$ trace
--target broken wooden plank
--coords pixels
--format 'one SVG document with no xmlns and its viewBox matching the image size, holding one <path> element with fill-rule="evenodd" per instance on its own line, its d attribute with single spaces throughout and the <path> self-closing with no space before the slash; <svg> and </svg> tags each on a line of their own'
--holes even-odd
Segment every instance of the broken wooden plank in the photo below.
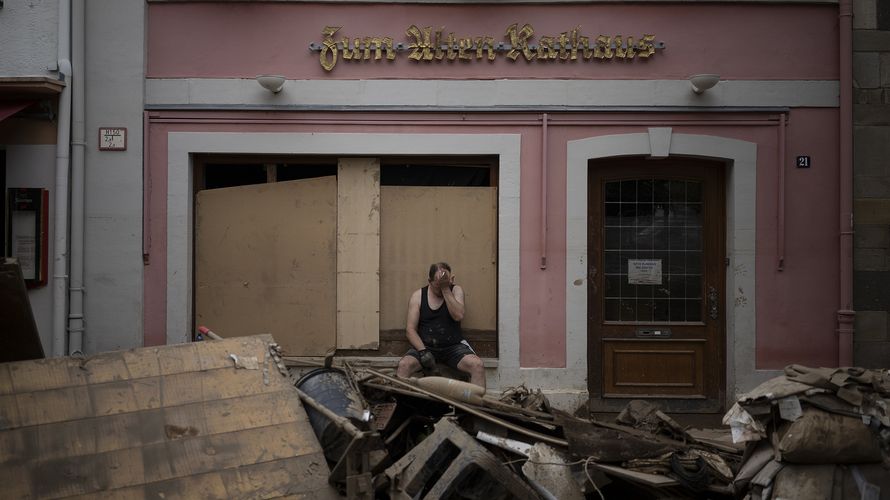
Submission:
<svg viewBox="0 0 890 500">
<path fill-rule="evenodd" d="M 17 365 L 15 370 L 0 364 L 10 376 L 12 393 L 0 396 L 0 484 L 4 484 L 4 496 L 61 498 L 81 496 L 116 498 L 189 498 L 210 496 L 264 498 L 301 494 L 318 497 L 331 493 L 327 481 L 330 471 L 291 381 L 273 366 L 265 377 L 262 369 L 236 369 L 229 353 L 265 358 L 272 337 L 263 336 L 100 354 L 87 359 L 57 358 L 51 362 L 43 380 L 19 383 L 17 378 L 26 373 L 39 377 L 44 361 L 32 361 L 34 366 Z M 20 387 L 31 387 L 32 391 L 19 392 Z"/>
<path fill-rule="evenodd" d="M 307 417 L 304 411 L 294 403 L 290 395 L 280 391 L 274 393 L 253 395 L 247 397 L 195 403 L 179 406 L 103 416 L 63 422 L 41 427 L 38 435 L 38 426 L 23 427 L 0 433 L 0 466 L 12 463 L 24 463 L 30 461 L 89 455 L 164 442 L 171 439 L 200 435 L 205 436 L 280 424 L 305 422 Z"/>
<path fill-rule="evenodd" d="M 181 344 L 110 352 L 85 358 L 69 358 L 63 357 L 23 362 L 0 364 L 0 394 L 25 393 L 107 382 L 123 381 L 230 367 L 233 363 L 228 356 L 232 352 L 242 356 L 255 356 L 261 359 L 268 350 L 267 343 L 273 341 L 270 335 L 259 335 L 248 338 L 229 339 L 227 343 Z"/>
<path fill-rule="evenodd" d="M 617 477 L 635 482 L 641 483 L 648 486 L 659 487 L 676 486 L 681 484 L 678 481 L 670 477 L 633 471 L 616 466 L 599 463 L 590 462 L 589 465 L 606 473 Z"/>
<path fill-rule="evenodd" d="M 616 463 L 638 458 L 646 458 L 655 457 L 681 448 L 656 441 L 638 437 L 629 432 L 601 427 L 595 423 L 564 416 L 558 413 L 556 423 L 562 426 L 564 431 L 570 452 L 575 455 L 585 457 L 590 457 L 597 462 Z"/>
</svg>

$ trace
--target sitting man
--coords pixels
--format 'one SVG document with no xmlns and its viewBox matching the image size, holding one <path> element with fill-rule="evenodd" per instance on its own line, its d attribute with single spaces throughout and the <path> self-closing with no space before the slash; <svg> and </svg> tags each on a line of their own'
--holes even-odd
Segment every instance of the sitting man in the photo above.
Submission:
<svg viewBox="0 0 890 500">
<path fill-rule="evenodd" d="M 409 300 L 407 317 L 406 334 L 411 347 L 399 363 L 397 373 L 399 377 L 406 378 L 422 367 L 430 369 L 439 361 L 470 375 L 470 382 L 485 388 L 485 375 L 482 361 L 474 352 L 462 335 L 460 322 L 464 315 L 464 291 L 460 286 L 454 284 L 454 276 L 449 265 L 443 262 L 430 265 L 428 276 L 428 285 L 415 291 Z"/>
</svg>

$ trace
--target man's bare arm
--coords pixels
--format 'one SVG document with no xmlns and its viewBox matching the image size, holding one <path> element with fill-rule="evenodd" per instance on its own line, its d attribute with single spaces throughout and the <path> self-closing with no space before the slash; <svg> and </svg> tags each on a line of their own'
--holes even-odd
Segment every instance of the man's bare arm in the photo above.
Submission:
<svg viewBox="0 0 890 500">
<path fill-rule="evenodd" d="M 416 290 L 412 295 L 409 300 L 406 322 L 406 334 L 409 344 L 416 350 L 421 351 L 426 348 L 417 331 L 419 321 L 421 298 L 421 290 Z"/>
<path fill-rule="evenodd" d="M 450 316 L 456 321 L 460 321 L 463 319 L 465 311 L 464 298 L 464 290 L 458 285 L 454 285 L 453 288 L 445 286 L 442 290 L 442 295 L 447 305 Z"/>
</svg>

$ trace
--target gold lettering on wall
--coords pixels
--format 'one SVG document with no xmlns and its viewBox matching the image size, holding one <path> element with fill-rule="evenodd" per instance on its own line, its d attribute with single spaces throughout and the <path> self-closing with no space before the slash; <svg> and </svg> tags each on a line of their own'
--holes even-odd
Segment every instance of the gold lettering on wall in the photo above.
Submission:
<svg viewBox="0 0 890 500">
<path fill-rule="evenodd" d="M 500 54 L 513 63 L 521 58 L 528 62 L 536 61 L 542 63 L 557 61 L 607 61 L 615 59 L 630 60 L 637 58 L 646 59 L 654 55 L 657 50 L 666 48 L 664 42 L 656 42 L 654 34 L 644 34 L 640 37 L 618 34 L 612 35 L 600 34 L 592 38 L 583 34 L 580 25 L 556 35 L 537 35 L 531 24 L 513 23 L 505 29 L 502 43 L 488 35 L 457 35 L 453 32 L 446 32 L 444 28 L 409 26 L 406 30 L 407 41 L 397 43 L 392 36 L 341 36 L 338 42 L 333 37 L 341 30 L 342 26 L 325 26 L 322 30 L 323 41 L 310 43 L 310 49 L 319 52 L 319 63 L 325 71 L 331 72 L 340 60 L 351 62 L 395 60 L 399 53 L 406 52 L 409 60 L 419 63 L 430 63 L 438 61 L 495 61 Z"/>
</svg>

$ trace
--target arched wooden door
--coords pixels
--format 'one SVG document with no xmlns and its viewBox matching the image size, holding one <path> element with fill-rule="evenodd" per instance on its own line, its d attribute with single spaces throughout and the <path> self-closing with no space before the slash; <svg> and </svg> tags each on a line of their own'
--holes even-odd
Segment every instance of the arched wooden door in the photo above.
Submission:
<svg viewBox="0 0 890 500">
<path fill-rule="evenodd" d="M 725 207 L 724 164 L 696 159 L 661 159 L 628 158 L 591 161 L 588 191 L 589 284 L 588 297 L 588 379 L 592 411 L 619 411 L 631 399 L 655 399 L 663 409 L 676 412 L 722 412 L 725 394 Z"/>
</svg>

